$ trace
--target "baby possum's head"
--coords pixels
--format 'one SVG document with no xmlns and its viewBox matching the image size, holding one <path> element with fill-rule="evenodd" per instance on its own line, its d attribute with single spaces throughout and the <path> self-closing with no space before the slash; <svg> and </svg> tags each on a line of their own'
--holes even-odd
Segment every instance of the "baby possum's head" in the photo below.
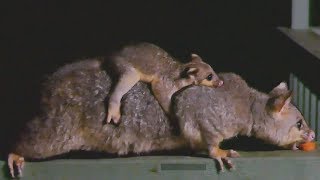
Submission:
<svg viewBox="0 0 320 180">
<path fill-rule="evenodd" d="M 202 85 L 212 87 L 219 87 L 223 85 L 223 81 L 219 79 L 219 78 L 215 72 L 213 70 L 211 66 L 206 63 L 202 61 L 201 57 L 195 54 L 192 54 L 191 56 L 191 60 L 189 63 L 185 64 L 185 69 L 186 75 L 195 79 L 195 80 L 194 84 L 198 85 Z"/>
</svg>

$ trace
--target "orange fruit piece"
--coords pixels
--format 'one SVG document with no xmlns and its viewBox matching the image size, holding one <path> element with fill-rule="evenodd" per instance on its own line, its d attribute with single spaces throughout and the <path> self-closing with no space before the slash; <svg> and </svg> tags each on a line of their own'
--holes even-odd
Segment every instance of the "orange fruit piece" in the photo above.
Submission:
<svg viewBox="0 0 320 180">
<path fill-rule="evenodd" d="M 305 151 L 311 151 L 316 149 L 316 143 L 314 142 L 305 142 L 307 143 L 303 143 L 299 145 L 299 149 Z"/>
</svg>

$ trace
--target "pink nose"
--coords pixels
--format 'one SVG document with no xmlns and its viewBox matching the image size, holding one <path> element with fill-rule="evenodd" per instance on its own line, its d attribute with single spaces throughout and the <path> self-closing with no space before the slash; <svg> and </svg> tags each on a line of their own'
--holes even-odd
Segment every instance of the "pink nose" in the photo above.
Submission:
<svg viewBox="0 0 320 180">
<path fill-rule="evenodd" d="M 218 87 L 222 86 L 224 83 L 221 79 L 218 84 Z"/>
<path fill-rule="evenodd" d="M 306 133 L 306 140 L 309 141 L 313 141 L 315 139 L 315 135 L 314 131 L 310 130 L 307 132 Z"/>
</svg>

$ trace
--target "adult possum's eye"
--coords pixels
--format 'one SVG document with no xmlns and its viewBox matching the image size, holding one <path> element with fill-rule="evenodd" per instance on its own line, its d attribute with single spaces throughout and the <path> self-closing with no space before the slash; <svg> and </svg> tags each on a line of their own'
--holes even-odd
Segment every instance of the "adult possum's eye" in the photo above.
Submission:
<svg viewBox="0 0 320 180">
<path fill-rule="evenodd" d="M 300 119 L 296 124 L 297 128 L 300 130 L 303 126 L 302 119 Z"/>
<path fill-rule="evenodd" d="M 210 74 L 209 74 L 206 79 L 209 81 L 213 80 L 212 79 L 212 76 L 214 75 Z"/>
</svg>

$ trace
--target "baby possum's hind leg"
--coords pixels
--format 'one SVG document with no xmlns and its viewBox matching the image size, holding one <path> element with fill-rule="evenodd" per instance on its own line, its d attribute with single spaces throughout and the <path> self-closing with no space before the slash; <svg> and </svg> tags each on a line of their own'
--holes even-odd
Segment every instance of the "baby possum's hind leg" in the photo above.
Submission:
<svg viewBox="0 0 320 180">
<path fill-rule="evenodd" d="M 111 94 L 108 105 L 108 109 L 107 122 L 110 123 L 112 119 L 115 124 L 119 123 L 120 117 L 121 116 L 120 112 L 121 100 L 124 94 L 126 94 L 140 79 L 140 74 L 136 69 L 131 66 L 129 67 L 124 65 L 122 71 L 121 71 L 119 79 L 116 85 Z"/>
<path fill-rule="evenodd" d="M 10 153 L 8 156 L 8 165 L 10 172 L 11 177 L 14 178 L 15 176 L 15 166 L 18 172 L 17 173 L 18 177 L 21 177 L 22 175 L 23 170 L 24 166 L 24 157 L 18 155 L 13 153 Z"/>
</svg>

